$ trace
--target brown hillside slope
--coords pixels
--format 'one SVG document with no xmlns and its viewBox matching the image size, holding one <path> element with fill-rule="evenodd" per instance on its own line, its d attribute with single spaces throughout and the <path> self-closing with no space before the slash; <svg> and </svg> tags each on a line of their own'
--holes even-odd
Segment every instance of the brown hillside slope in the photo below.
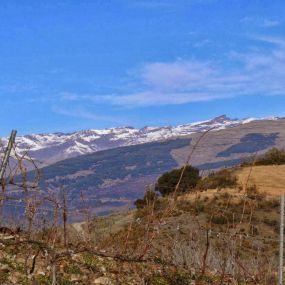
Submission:
<svg viewBox="0 0 285 285">
<path fill-rule="evenodd" d="M 267 193 L 271 195 L 279 195 L 281 191 L 285 192 L 285 165 L 270 165 L 268 166 L 255 166 L 251 168 L 249 167 L 239 168 L 236 172 L 240 184 L 244 185 L 247 180 L 249 175 L 248 185 L 253 185 L 253 184 L 257 186 L 259 191 Z"/>
<path fill-rule="evenodd" d="M 228 129 L 209 132 L 202 140 L 193 154 L 191 160 L 191 164 L 196 165 L 221 161 L 225 161 L 235 159 L 239 159 L 254 154 L 245 152 L 238 153 L 234 153 L 227 157 L 218 157 L 217 154 L 239 143 L 243 137 L 249 134 L 270 134 L 277 133 L 278 136 L 274 144 L 261 151 L 257 152 L 260 154 L 263 153 L 272 147 L 283 148 L 285 147 L 285 119 L 281 119 L 279 120 L 256 121 Z M 172 155 L 180 165 L 184 165 L 186 156 L 192 147 L 186 147 L 171 151 Z M 194 134 L 190 136 L 194 141 L 198 139 L 201 134 Z"/>
<path fill-rule="evenodd" d="M 140 210 L 92 219 L 87 223 L 76 224 L 67 228 L 68 245 L 64 245 L 61 228 L 46 229 L 42 232 L 35 232 L 30 236 L 26 236 L 25 232 L 13 236 L 1 234 L 0 267 L 0 284 L 52 284 L 53 272 L 56 272 L 57 284 L 66 284 L 81 285 L 86 284 L 133 285 L 187 285 L 250 284 L 269 285 L 277 283 L 279 232 L 279 200 L 274 191 L 277 187 L 284 185 L 281 175 L 285 166 L 259 166 L 252 169 L 250 180 L 250 185 L 255 182 L 265 189 L 270 186 L 267 196 L 258 191 L 248 196 L 240 187 L 191 193 L 180 196 L 176 203 L 172 204 L 173 200 L 166 198 L 160 199 L 154 207 L 150 205 Z M 247 179 L 250 167 L 232 169 L 238 176 L 240 185 Z M 171 211 L 166 212 L 170 205 L 175 205 Z M 56 239 L 49 239 L 54 234 Z M 57 259 L 50 258 L 55 255 Z"/>
<path fill-rule="evenodd" d="M 164 216 L 165 206 L 167 209 L 167 199 L 163 199 L 153 212 L 152 208 L 147 207 L 134 213 L 135 218 L 131 227 L 127 226 L 119 232 L 101 242 L 103 247 L 112 247 L 116 244 L 114 248 L 126 246 L 130 255 L 139 255 L 146 245 L 147 250 L 146 257 L 165 262 L 170 262 L 191 272 L 203 272 L 203 257 L 207 256 L 205 263 L 206 272 L 213 274 L 220 280 L 227 277 L 233 277 L 240 280 L 241 284 L 250 284 L 250 281 L 259 284 L 272 284 L 276 282 L 278 258 L 279 234 L 279 188 L 284 186 L 285 179 L 282 175 L 285 169 L 285 165 L 280 166 L 258 166 L 252 168 L 248 186 L 257 185 L 257 189 L 255 193 L 243 191 L 243 185 L 247 179 L 250 172 L 250 167 L 236 168 L 232 170 L 238 175 L 238 187 L 220 190 L 214 189 L 205 191 L 185 194 L 180 196 L 173 211 L 169 215 Z M 207 252 L 207 234 L 209 239 L 209 248 Z M 220 284 L 212 281 L 206 284 Z"/>
</svg>

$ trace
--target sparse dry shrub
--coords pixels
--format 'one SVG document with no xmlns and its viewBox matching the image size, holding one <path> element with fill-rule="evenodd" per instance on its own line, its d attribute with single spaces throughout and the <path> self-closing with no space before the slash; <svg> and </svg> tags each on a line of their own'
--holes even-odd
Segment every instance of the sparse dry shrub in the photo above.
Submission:
<svg viewBox="0 0 285 285">
<path fill-rule="evenodd" d="M 227 200 L 231 198 L 232 196 L 230 193 L 226 192 L 222 192 L 220 195 L 221 198 L 225 200 Z"/>
<path fill-rule="evenodd" d="M 193 204 L 191 201 L 187 200 L 179 200 L 177 203 L 177 208 L 182 211 L 185 212 L 193 212 L 194 209 Z"/>
<path fill-rule="evenodd" d="M 198 183 L 197 188 L 201 190 L 214 189 L 233 188 L 237 186 L 237 177 L 233 174 L 231 170 L 225 169 L 219 171 L 210 173 L 209 175 L 204 178 Z"/>
<path fill-rule="evenodd" d="M 255 165 L 278 165 L 285 164 L 285 151 L 282 149 L 272 148 L 263 155 L 256 159 L 258 160 L 255 161 Z"/>
<path fill-rule="evenodd" d="M 205 197 L 204 198 L 204 202 L 207 202 L 211 199 L 207 196 Z"/>
<path fill-rule="evenodd" d="M 209 219 L 212 223 L 220 225 L 228 224 L 228 222 L 229 222 L 227 217 L 225 215 L 221 214 L 216 214 L 218 215 L 214 215 L 211 219 Z"/>
<path fill-rule="evenodd" d="M 204 200 L 186 201 L 181 200 L 177 205 L 177 208 L 183 212 L 187 212 L 195 214 L 197 214 L 201 213 L 205 211 L 206 204 Z"/>
<path fill-rule="evenodd" d="M 268 217 L 264 217 L 263 222 L 267 225 L 271 227 L 277 227 L 278 225 L 278 221 L 273 219 L 269 219 Z"/>
<path fill-rule="evenodd" d="M 205 211 L 205 206 L 206 208 L 205 202 L 201 200 L 199 200 L 194 203 L 195 207 L 195 214 L 198 214 Z"/>
<path fill-rule="evenodd" d="M 261 201 L 265 199 L 267 195 L 265 192 L 260 192 L 255 184 L 251 184 L 253 185 L 250 185 L 246 187 L 246 191 L 247 197 L 254 200 Z"/>
<path fill-rule="evenodd" d="M 178 271 L 170 272 L 166 272 L 163 274 L 158 275 L 160 276 L 155 276 L 151 277 L 146 280 L 147 284 L 152 285 L 187 285 L 191 284 L 192 281 L 195 280 L 195 275 L 185 272 L 177 270 Z"/>
<path fill-rule="evenodd" d="M 143 199 L 137 199 L 134 204 L 138 208 L 136 209 L 141 209 L 148 205 L 155 204 L 153 205 L 158 206 L 159 200 L 158 194 L 150 190 L 147 190 L 144 195 Z"/>
<path fill-rule="evenodd" d="M 280 201 L 278 199 L 270 198 L 269 199 L 265 199 L 258 201 L 258 208 L 263 210 L 267 212 L 268 212 L 278 209 L 280 206 Z"/>
</svg>

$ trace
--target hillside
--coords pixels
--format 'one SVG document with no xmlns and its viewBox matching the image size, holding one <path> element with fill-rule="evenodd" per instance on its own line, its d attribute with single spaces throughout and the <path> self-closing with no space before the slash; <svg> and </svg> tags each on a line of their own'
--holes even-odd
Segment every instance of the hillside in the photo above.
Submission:
<svg viewBox="0 0 285 285">
<path fill-rule="evenodd" d="M 236 171 L 236 173 L 241 184 L 245 184 L 249 175 L 250 175 L 248 182 L 249 185 L 256 185 L 261 192 L 264 192 L 275 196 L 280 194 L 280 192 L 285 191 L 285 165 L 277 165 L 279 166 L 272 165 L 267 166 L 255 166 L 251 169 L 250 167 L 240 168 Z"/>
<path fill-rule="evenodd" d="M 251 168 L 245 166 L 228 170 L 239 176 L 237 187 L 222 189 L 213 189 L 181 195 L 176 202 L 168 198 L 161 198 L 153 204 L 152 203 L 142 209 L 103 217 L 97 217 L 87 221 L 68 225 L 66 233 L 68 243 L 65 247 L 63 229 L 52 226 L 43 230 L 39 228 L 29 236 L 27 231 L 16 235 L 0 233 L 0 237 L 2 245 L 0 275 L 0 281 L 16 284 L 50 284 L 54 275 L 61 284 L 130 284 L 168 285 L 211 284 L 248 284 L 267 285 L 276 284 L 277 274 L 279 236 L 279 198 L 273 190 L 280 186 L 281 180 L 277 181 L 278 174 L 283 172 L 285 166 L 256 166 L 252 168 L 250 182 L 266 187 L 271 186 L 267 193 L 262 193 L 261 188 L 253 192 L 251 183 L 245 192 L 243 186 Z M 262 173 L 266 173 L 266 180 L 262 179 Z M 40 215 L 35 219 L 41 219 Z"/>
<path fill-rule="evenodd" d="M 203 139 L 199 144 L 192 157 L 191 162 L 194 165 L 198 165 L 204 169 L 213 169 L 225 166 L 231 166 L 239 163 L 242 159 L 255 154 L 260 154 L 273 147 L 284 148 L 285 144 L 285 122 L 284 118 L 279 120 L 255 121 L 228 129 L 210 132 Z M 185 160 L 185 153 L 189 152 L 189 148 L 184 148 L 173 152 L 173 155 L 177 161 L 182 165 Z M 199 136 L 199 134 L 194 134 L 190 136 L 195 141 Z"/>
<path fill-rule="evenodd" d="M 116 210 L 123 210 L 132 207 L 134 200 L 142 196 L 147 186 L 155 182 L 158 176 L 164 172 L 176 167 L 183 165 L 193 146 L 201 134 L 194 134 L 182 138 L 174 139 L 163 142 L 157 142 L 117 148 L 93 153 L 58 162 L 42 169 L 42 185 L 57 188 L 63 185 L 68 190 L 72 208 L 78 206 L 81 192 L 89 199 L 89 203 L 95 212 L 103 214 Z M 210 170 L 239 164 L 243 159 L 256 153 L 260 154 L 275 146 L 283 148 L 285 139 L 285 120 L 257 121 L 222 130 L 207 133 L 195 150 L 191 158 L 190 163 L 203 170 L 204 174 Z"/>
<path fill-rule="evenodd" d="M 207 256 L 205 264 L 209 271 L 215 272 L 214 275 L 206 278 L 205 284 L 252 284 L 275 284 L 277 276 L 277 272 L 279 237 L 279 197 L 276 196 L 281 180 L 276 181 L 276 177 L 284 171 L 284 166 L 260 166 L 252 168 L 252 174 L 248 188 L 248 192 L 240 189 L 247 179 L 249 168 L 232 169 L 233 173 L 238 174 L 238 184 L 236 188 L 216 189 L 187 194 L 180 196 L 173 210 L 166 215 L 167 202 L 163 200 L 157 203 L 154 209 L 151 205 L 134 213 L 136 222 L 129 233 L 128 246 L 130 252 L 141 251 L 145 243 L 150 242 L 146 256 L 154 257 L 162 262 L 171 262 L 189 270 L 187 272 L 199 272 L 203 266 L 203 257 Z M 111 246 L 114 241 L 122 239 L 126 232 L 128 224 L 116 234 L 110 236 L 109 240 L 101 240 L 103 246 Z M 240 276 L 244 283 L 233 283 L 233 276 Z M 251 192 L 253 182 L 259 183 L 256 192 Z M 144 233 L 144 229 L 148 227 L 152 228 L 151 234 Z M 262 179 L 261 173 L 266 173 L 266 181 Z M 151 216 L 153 225 L 147 224 Z M 228 280 L 224 283 L 220 283 L 223 279 Z M 207 250 L 207 235 L 209 240 Z M 215 282 L 215 276 L 220 276 Z"/>
<path fill-rule="evenodd" d="M 171 154 L 171 151 L 178 148 L 189 146 L 191 138 L 174 140 L 158 143 L 151 143 L 133 146 L 118 148 L 106 151 L 102 151 L 92 154 L 78 157 L 62 161 L 42 169 L 42 180 L 41 184 L 44 189 L 46 182 L 50 187 L 59 189 L 63 185 L 68 192 L 69 198 L 72 202 L 70 206 L 76 208 L 79 206 L 80 195 L 82 190 L 91 207 L 96 208 L 97 213 L 102 214 L 115 209 L 127 209 L 132 206 L 133 201 L 142 196 L 145 190 L 145 186 L 153 182 L 162 173 L 170 169 L 177 167 L 177 163 Z"/>
</svg>

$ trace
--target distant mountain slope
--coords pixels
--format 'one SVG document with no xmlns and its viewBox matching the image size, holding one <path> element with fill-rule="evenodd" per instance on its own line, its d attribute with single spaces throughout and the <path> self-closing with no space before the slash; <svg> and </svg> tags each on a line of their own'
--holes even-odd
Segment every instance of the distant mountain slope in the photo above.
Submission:
<svg viewBox="0 0 285 285">
<path fill-rule="evenodd" d="M 137 129 L 130 127 L 113 128 L 101 130 L 89 130 L 76 132 L 68 134 L 61 133 L 45 134 L 40 134 L 20 136 L 16 139 L 18 149 L 23 152 L 29 150 L 30 155 L 37 160 L 41 162 L 41 166 L 47 165 L 65 159 L 91 153 L 102 150 L 110 149 L 122 146 L 134 145 L 170 139 L 205 131 L 212 128 L 219 130 L 229 128 L 248 123 L 257 119 L 245 119 L 243 120 L 231 119 L 225 115 L 206 121 L 176 126 L 152 127 L 145 127 L 141 129 Z M 6 144 L 8 139 L 3 139 Z"/>
<path fill-rule="evenodd" d="M 229 157 L 233 154 L 246 153 L 255 153 L 255 152 L 264 150 L 273 145 L 278 137 L 278 133 L 261 134 L 255 133 L 245 135 L 242 139 L 241 137 L 240 142 L 231 146 L 225 150 L 217 154 L 217 157 Z"/>
<path fill-rule="evenodd" d="M 101 151 L 61 161 L 49 166 L 42 168 L 42 172 L 41 189 L 46 189 L 46 186 L 53 189 L 60 189 L 61 185 L 66 189 L 70 201 L 69 206 L 73 208 L 80 208 L 81 192 L 92 207 L 102 214 L 114 209 L 124 208 L 133 206 L 133 201 L 142 196 L 145 190 L 145 186 L 153 182 L 162 173 L 179 165 L 171 154 L 172 150 L 189 146 L 191 142 L 191 138 L 184 139 L 178 139 L 161 142 L 156 142 L 124 147 Z M 33 176 L 33 172 L 29 172 L 30 177 Z"/>
<path fill-rule="evenodd" d="M 247 124 L 240 125 L 235 127 L 208 133 L 199 144 L 191 158 L 191 164 L 198 165 L 203 169 L 212 169 L 239 163 L 241 159 L 251 156 L 255 154 L 260 154 L 273 147 L 284 148 L 285 146 L 285 119 L 280 119 L 278 120 L 273 120 L 253 121 Z M 177 160 L 180 165 L 184 163 L 185 159 L 185 153 L 189 152 L 189 148 L 185 147 L 184 148 L 172 151 L 173 157 Z M 190 137 L 195 141 L 201 134 L 192 134 Z"/>
<path fill-rule="evenodd" d="M 131 146 L 121 147 L 97 152 L 61 161 L 46 167 L 42 168 L 43 176 L 42 185 L 48 185 L 54 188 L 64 185 L 68 191 L 71 200 L 70 205 L 76 209 L 80 203 L 80 192 L 82 191 L 92 207 L 98 212 L 103 212 L 132 206 L 133 201 L 143 195 L 146 186 L 155 182 L 158 176 L 164 172 L 183 165 L 193 146 L 201 134 L 194 134 L 187 137 L 160 142 L 155 142 Z M 238 164 L 244 158 L 257 153 L 262 153 L 274 146 L 285 147 L 285 119 L 276 120 L 256 121 L 226 129 L 210 132 L 202 139 L 191 158 L 191 163 L 201 169 L 206 170 L 216 169 L 222 167 L 227 167 Z"/>
</svg>

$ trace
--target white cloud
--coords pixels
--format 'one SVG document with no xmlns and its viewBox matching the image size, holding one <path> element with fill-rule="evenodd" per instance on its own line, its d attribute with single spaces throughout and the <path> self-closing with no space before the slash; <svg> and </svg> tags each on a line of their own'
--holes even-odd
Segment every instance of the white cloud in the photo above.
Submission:
<svg viewBox="0 0 285 285">
<path fill-rule="evenodd" d="M 270 37 L 255 37 L 256 40 L 272 43 L 274 46 L 271 50 L 247 53 L 232 53 L 226 60 L 234 67 L 230 68 L 225 68 L 223 62 L 204 62 L 180 60 L 174 62 L 166 63 L 158 62 L 145 65 L 141 70 L 141 77 L 147 89 L 141 92 L 136 92 L 132 94 L 112 96 L 106 96 L 105 99 L 116 105 L 127 106 L 140 106 L 174 104 L 180 104 L 201 101 L 207 101 L 222 98 L 229 98 L 244 95 L 285 95 L 285 42 L 283 39 Z"/>
<path fill-rule="evenodd" d="M 165 91 L 183 90 L 191 88 L 199 87 L 200 83 L 210 76 L 214 76 L 215 72 L 214 68 L 207 63 L 196 62 L 192 61 L 186 61 L 181 60 L 171 63 L 154 63 L 146 65 L 141 71 L 142 77 L 146 83 L 154 88 L 160 90 Z"/>
<path fill-rule="evenodd" d="M 259 41 L 261 41 L 275 45 L 281 48 L 285 48 L 285 39 L 281 38 L 274 37 L 270 36 L 254 36 L 256 37 L 252 37 Z"/>
<path fill-rule="evenodd" d="M 232 52 L 225 57 L 223 62 L 217 61 L 178 60 L 173 62 L 158 62 L 146 64 L 139 70 L 139 80 L 136 80 L 136 91 L 126 94 L 120 94 L 96 95 L 88 94 L 80 95 L 69 93 L 63 94 L 62 99 L 72 101 L 82 101 L 86 100 L 95 103 L 107 103 L 115 106 L 128 107 L 151 106 L 157 105 L 182 104 L 194 102 L 230 98 L 238 96 L 255 95 L 285 95 L 285 40 L 281 38 L 258 36 L 254 36 L 252 40 L 271 44 L 265 49 L 257 49 L 248 53 Z"/>
<path fill-rule="evenodd" d="M 143 106 L 160 105 L 164 105 L 183 104 L 191 102 L 207 101 L 215 99 L 215 96 L 210 95 L 206 93 L 191 92 L 169 93 L 161 93 L 154 91 L 148 91 L 144 92 L 136 93 L 129 95 L 125 95 L 105 98 L 116 105 L 132 107 L 130 106 Z M 221 98 L 221 96 L 217 96 L 216 99 Z"/>
</svg>

